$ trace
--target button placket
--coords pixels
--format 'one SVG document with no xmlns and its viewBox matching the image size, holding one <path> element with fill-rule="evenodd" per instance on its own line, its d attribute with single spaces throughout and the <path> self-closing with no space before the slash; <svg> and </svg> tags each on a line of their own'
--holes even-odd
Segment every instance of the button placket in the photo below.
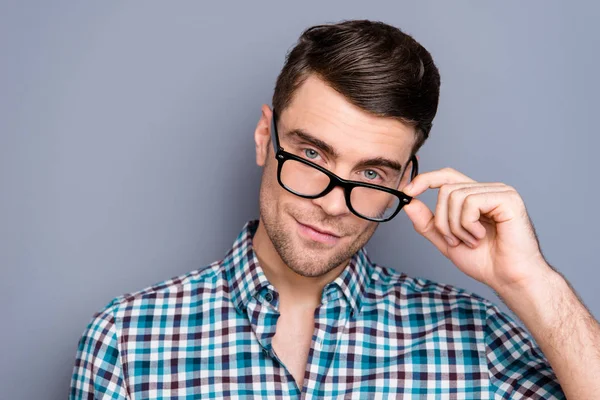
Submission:
<svg viewBox="0 0 600 400">
<path fill-rule="evenodd" d="M 322 349 L 323 339 L 319 336 L 317 336 L 315 340 L 315 342 L 316 346 L 315 346 L 317 350 L 321 351 Z"/>
</svg>

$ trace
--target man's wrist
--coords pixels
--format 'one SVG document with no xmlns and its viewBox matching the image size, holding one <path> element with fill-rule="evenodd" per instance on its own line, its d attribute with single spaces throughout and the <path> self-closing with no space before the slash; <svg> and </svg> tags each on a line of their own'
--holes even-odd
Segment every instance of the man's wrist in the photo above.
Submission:
<svg viewBox="0 0 600 400">
<path fill-rule="evenodd" d="M 529 325 L 535 324 L 536 326 L 549 324 L 553 324 L 556 318 L 561 318 L 557 314 L 557 302 L 564 304 L 566 299 L 576 299 L 576 295 L 573 293 L 566 280 L 548 264 L 544 260 L 537 265 L 531 267 L 541 272 L 533 278 L 502 287 L 495 291 L 506 304 L 523 322 L 531 331 L 534 327 Z"/>
<path fill-rule="evenodd" d="M 492 287 L 501 298 L 506 301 L 510 301 L 513 297 L 522 298 L 524 295 L 533 298 L 538 295 L 540 290 L 555 285 L 560 280 L 564 280 L 560 274 L 558 273 L 542 258 L 533 262 L 527 266 L 528 270 L 537 271 L 531 278 L 526 279 L 510 284 L 506 284 L 496 287 Z"/>
</svg>

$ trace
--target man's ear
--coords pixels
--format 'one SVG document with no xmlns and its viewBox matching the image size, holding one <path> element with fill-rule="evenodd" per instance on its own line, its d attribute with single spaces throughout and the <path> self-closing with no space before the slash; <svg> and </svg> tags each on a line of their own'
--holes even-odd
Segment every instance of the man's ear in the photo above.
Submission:
<svg viewBox="0 0 600 400">
<path fill-rule="evenodd" d="M 271 121 L 273 116 L 270 108 L 264 103 L 261 108 L 261 115 L 256 127 L 255 134 L 254 134 L 256 154 L 256 162 L 258 166 L 264 166 L 269 152 L 268 149 L 271 145 Z"/>
</svg>

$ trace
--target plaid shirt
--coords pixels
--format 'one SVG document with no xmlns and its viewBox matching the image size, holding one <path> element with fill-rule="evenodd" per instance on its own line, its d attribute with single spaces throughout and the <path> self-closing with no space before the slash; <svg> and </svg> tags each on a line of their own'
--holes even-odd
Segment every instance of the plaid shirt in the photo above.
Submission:
<svg viewBox="0 0 600 400">
<path fill-rule="evenodd" d="M 413 278 L 370 262 L 364 249 L 357 252 L 340 275 L 324 287 L 321 304 L 315 311 L 315 326 L 302 389 L 298 387 L 293 377 L 274 352 L 272 342 L 278 317 L 278 293 L 263 273 L 251 245 L 258 221 L 250 221 L 244 228 L 224 260 L 133 294 L 117 298 L 95 316 L 80 341 L 70 389 L 70 399 L 233 398 L 420 398 L 487 399 L 492 398 L 563 399 L 564 395 L 547 361 L 527 333 L 489 301 L 451 286 Z"/>
</svg>

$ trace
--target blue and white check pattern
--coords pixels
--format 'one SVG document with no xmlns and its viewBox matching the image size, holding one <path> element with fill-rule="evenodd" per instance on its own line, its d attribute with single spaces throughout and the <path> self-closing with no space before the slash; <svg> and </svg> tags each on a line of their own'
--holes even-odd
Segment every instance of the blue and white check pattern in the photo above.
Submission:
<svg viewBox="0 0 600 400">
<path fill-rule="evenodd" d="M 211 399 L 234 398 L 332 398 L 355 399 L 388 398 L 495 399 L 565 399 L 549 364 L 527 333 L 489 301 L 454 287 L 408 276 L 370 262 L 364 249 L 357 252 L 343 272 L 323 289 L 322 304 L 315 310 L 315 327 L 302 389 L 298 387 L 291 374 L 279 360 L 272 347 L 278 315 L 278 293 L 266 278 L 251 247 L 258 221 L 250 221 L 244 228 L 224 260 L 138 292 L 115 299 L 94 317 L 80 341 L 70 389 L 70 399 Z"/>
</svg>

